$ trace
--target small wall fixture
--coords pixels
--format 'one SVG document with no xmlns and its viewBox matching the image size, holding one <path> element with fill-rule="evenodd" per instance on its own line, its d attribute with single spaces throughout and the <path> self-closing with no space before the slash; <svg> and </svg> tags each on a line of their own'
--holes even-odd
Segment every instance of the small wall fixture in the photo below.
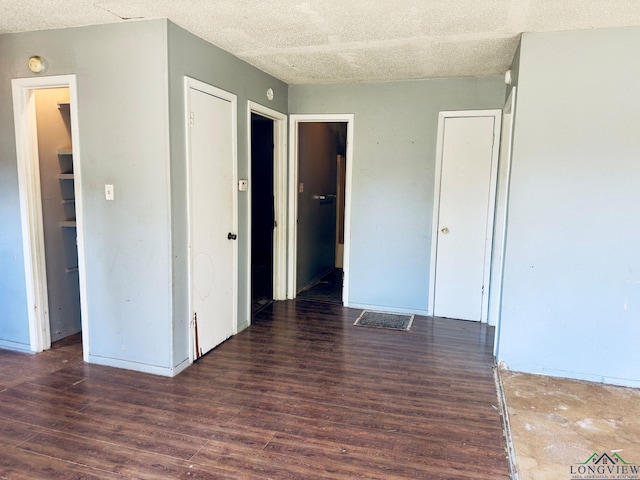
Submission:
<svg viewBox="0 0 640 480">
<path fill-rule="evenodd" d="M 507 70 L 509 71 L 506 71 L 504 79 L 505 83 L 505 84 L 510 85 L 512 84 L 512 79 L 511 70 Z"/>
<path fill-rule="evenodd" d="M 272 89 L 273 88 L 269 88 L 266 93 L 267 99 L 270 101 L 272 101 L 274 97 L 274 93 Z"/>
<path fill-rule="evenodd" d="M 28 65 L 30 70 L 34 73 L 43 73 L 46 69 L 46 63 L 44 59 L 42 57 L 38 56 L 33 56 L 29 58 L 29 60 Z"/>
</svg>

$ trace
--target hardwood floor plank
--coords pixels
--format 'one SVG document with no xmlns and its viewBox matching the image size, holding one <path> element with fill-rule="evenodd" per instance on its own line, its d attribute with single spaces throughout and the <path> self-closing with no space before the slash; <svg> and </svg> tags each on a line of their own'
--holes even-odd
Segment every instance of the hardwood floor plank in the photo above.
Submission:
<svg viewBox="0 0 640 480">
<path fill-rule="evenodd" d="M 0 418 L 0 453 L 4 446 L 17 446 L 35 435 L 41 431 L 41 429 L 36 428 L 32 425 L 3 418 Z"/>
<path fill-rule="evenodd" d="M 87 406 L 93 400 L 83 395 L 78 395 L 57 389 L 31 382 L 27 382 L 14 386 L 1 393 L 2 396 L 11 398 L 16 402 L 28 402 L 46 405 L 55 409 L 57 407 L 72 411 L 78 411 Z"/>
<path fill-rule="evenodd" d="M 191 462 L 178 460 L 174 458 L 156 455 L 152 453 L 107 442 L 56 432 L 50 433 L 41 433 L 20 446 L 21 450 L 73 462 L 78 462 L 93 469 L 141 480 L 154 480 L 160 478 L 224 478 L 224 471 L 216 472 L 214 468 L 204 469 L 195 465 Z"/>
<path fill-rule="evenodd" d="M 14 447 L 3 448 L 0 457 L 0 477 L 16 480 L 50 480 L 54 479 L 71 480 L 97 480 L 122 479 L 122 477 L 106 471 L 97 470 L 72 462 L 63 461 L 57 458 L 41 455 Z"/>
<path fill-rule="evenodd" d="M 31 383 L 57 389 L 63 390 L 83 382 L 88 378 L 81 364 L 74 367 L 68 367 L 64 369 L 38 376 L 31 380 L 30 383 Z"/>
<path fill-rule="evenodd" d="M 118 401 L 96 401 L 82 411 L 83 416 L 109 419 L 113 419 L 128 425 L 142 424 L 157 429 L 206 439 L 210 436 L 212 426 L 228 422 L 240 411 L 240 407 L 231 407 L 215 404 L 203 404 L 200 408 L 188 410 L 181 408 L 169 410 L 129 404 Z"/>
<path fill-rule="evenodd" d="M 122 419 L 119 415 L 101 414 L 85 415 L 80 413 L 72 417 L 68 417 L 56 425 L 56 429 L 62 432 L 100 441 L 108 442 L 141 450 L 181 459 L 190 459 L 207 441 L 203 438 L 165 430 L 140 421 L 132 424 Z"/>
<path fill-rule="evenodd" d="M 14 398 L 6 396 L 0 393 L 0 418 L 8 419 L 24 423 L 36 427 L 55 429 L 63 422 L 65 418 L 76 415 L 74 411 L 59 407 L 52 407 L 48 405 L 35 403 L 27 401 L 16 401 Z"/>
<path fill-rule="evenodd" d="M 207 445 L 194 457 L 193 461 L 199 464 L 225 469 L 230 478 L 289 479 L 322 479 L 355 478 L 353 477 L 340 477 L 333 475 L 325 469 L 317 469 L 307 458 L 281 455 L 263 450 L 247 450 L 237 443 L 232 450 L 221 455 L 216 447 L 212 448 Z"/>
<path fill-rule="evenodd" d="M 302 456 L 319 468 L 327 468 L 327 464 L 332 466 L 332 472 L 348 475 L 352 478 L 361 476 L 365 471 L 381 478 L 436 478 L 440 476 L 449 479 L 493 479 L 501 470 L 485 460 L 480 464 L 474 461 L 474 471 L 465 472 L 465 467 L 474 459 L 466 452 L 455 454 L 448 447 L 444 447 L 439 457 L 430 456 L 429 458 L 404 449 L 393 448 L 393 440 L 398 438 L 397 434 L 390 436 L 388 448 L 381 448 L 375 451 L 343 443 L 321 442 L 296 436 L 277 434 L 269 443 L 266 449 L 287 456 Z"/>
<path fill-rule="evenodd" d="M 428 407 L 425 407 L 425 414 L 406 415 L 402 413 L 393 413 L 362 409 L 341 407 L 337 408 L 331 405 L 306 403 L 299 405 L 290 413 L 299 417 L 319 419 L 344 425 L 364 427 L 377 430 L 398 432 L 411 435 L 428 436 L 438 436 L 443 431 L 473 432 L 473 439 L 469 441 L 482 445 L 489 439 L 494 440 L 496 435 L 500 438 L 503 429 L 491 426 L 488 414 L 480 418 L 474 415 L 454 409 L 446 412 L 448 418 L 444 418 L 444 414 L 426 413 Z M 485 412 L 493 416 L 496 412 Z"/>
</svg>

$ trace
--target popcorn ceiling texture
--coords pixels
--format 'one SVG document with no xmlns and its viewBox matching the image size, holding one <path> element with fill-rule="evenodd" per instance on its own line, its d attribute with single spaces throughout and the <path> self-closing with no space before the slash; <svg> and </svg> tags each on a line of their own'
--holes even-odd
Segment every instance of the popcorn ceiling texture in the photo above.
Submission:
<svg viewBox="0 0 640 480">
<path fill-rule="evenodd" d="M 107 0 L 93 2 L 85 0 L 1 0 L 0 33 L 40 30 L 158 18 L 167 18 L 180 26 L 289 84 L 350 83 L 448 77 L 501 75 L 508 69 L 521 33 L 531 31 L 552 31 L 640 25 L 640 6 L 637 0 L 429 0 L 234 0 Z"/>
</svg>

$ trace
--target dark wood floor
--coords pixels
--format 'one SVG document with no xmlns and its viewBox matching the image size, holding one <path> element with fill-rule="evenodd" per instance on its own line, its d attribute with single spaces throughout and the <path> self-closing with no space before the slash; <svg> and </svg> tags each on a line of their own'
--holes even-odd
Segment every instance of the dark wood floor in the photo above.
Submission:
<svg viewBox="0 0 640 480">
<path fill-rule="evenodd" d="M 253 326 L 223 344 L 180 375 L 171 379 L 82 363 L 79 345 L 68 342 L 37 356 L 0 350 L 0 477 L 16 479 L 52 478 L 222 479 L 508 479 L 507 464 L 492 372 L 492 328 L 472 322 L 416 317 L 410 332 L 394 331 L 352 326 L 360 311 L 308 301 L 273 303 L 256 317 Z"/>
<path fill-rule="evenodd" d="M 255 314 L 273 301 L 273 259 L 258 259 L 252 261 L 252 314 Z"/>
<path fill-rule="evenodd" d="M 343 271 L 342 269 L 333 269 L 327 273 L 314 285 L 298 293 L 297 298 L 300 300 L 306 300 L 337 305 L 342 305 Z"/>
</svg>

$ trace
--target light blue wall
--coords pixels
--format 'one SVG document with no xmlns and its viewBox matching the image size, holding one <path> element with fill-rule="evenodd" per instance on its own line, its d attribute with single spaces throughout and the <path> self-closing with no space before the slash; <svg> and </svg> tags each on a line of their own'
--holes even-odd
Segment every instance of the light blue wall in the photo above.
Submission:
<svg viewBox="0 0 640 480">
<path fill-rule="evenodd" d="M 173 365 L 178 369 L 183 368 L 188 358 L 188 321 L 189 313 L 188 306 L 189 294 L 187 286 L 187 233 L 187 214 L 184 79 L 186 75 L 237 95 L 238 145 L 238 179 L 247 178 L 249 169 L 247 110 L 249 100 L 287 114 L 287 88 L 285 84 L 168 21 L 170 137 L 171 141 L 172 264 L 173 300 Z M 238 317 L 241 330 L 249 324 L 250 316 L 248 305 L 248 258 L 250 243 L 249 233 L 248 196 L 246 192 L 238 192 L 239 228 L 238 232 L 239 252 L 239 284 Z M 266 99 L 267 88 L 273 88 L 275 98 L 271 102 Z"/>
<path fill-rule="evenodd" d="M 157 20 L 110 25 L 6 35 L 0 36 L 0 140 L 0 221 L 2 226 L 0 269 L 0 345 L 29 351 L 29 340 L 11 93 L 11 78 L 34 76 L 28 70 L 26 60 L 36 52 L 49 62 L 48 75 L 77 74 L 83 197 L 87 264 L 87 286 L 91 362 L 169 375 L 183 368 L 188 355 L 186 256 L 186 197 L 183 78 L 185 74 L 238 95 L 238 177 L 248 178 L 247 101 L 251 100 L 287 113 L 287 85 L 165 20 Z M 246 194 L 239 194 L 239 321 L 248 326 L 249 314 L 247 307 L 248 206 Z M 114 183 L 115 202 L 104 201 L 105 183 Z M 275 97 L 272 103 L 266 99 L 267 88 L 273 88 Z"/>
<path fill-rule="evenodd" d="M 0 35 L 0 248 L 0 345 L 28 348 L 28 329 L 11 90 L 11 78 L 34 76 L 27 68 L 27 59 L 34 54 L 42 55 L 50 64 L 46 75 L 76 74 L 78 89 L 79 139 L 81 154 L 90 333 L 90 359 L 95 362 L 166 374 L 171 374 L 171 311 L 169 178 L 166 20 L 152 21 L 6 35 Z M 115 201 L 105 202 L 103 186 L 107 183 L 114 183 Z"/>
<path fill-rule="evenodd" d="M 522 39 L 516 113 L 501 322 L 498 357 L 514 370 L 636 386 L 640 386 L 640 226 L 640 136 L 638 126 L 640 107 L 640 58 L 636 49 L 640 42 L 640 28 L 535 34 L 525 34 Z"/>
<path fill-rule="evenodd" d="M 24 62 L 15 62 L 13 53 L 15 38 L 3 34 L 0 38 L 0 306 L 0 346 L 29 351 L 30 343 L 23 254 L 16 154 L 11 84 L 10 79 L 20 76 L 26 76 Z M 14 42 L 8 42 L 11 37 Z"/>
<path fill-rule="evenodd" d="M 439 110 L 500 109 L 504 105 L 505 85 L 501 77 L 481 78 L 447 79 L 348 85 L 295 85 L 289 87 L 289 109 L 292 114 L 317 113 L 354 113 L 354 123 L 351 228 L 350 290 L 350 304 L 390 310 L 426 313 L 427 309 L 437 127 Z"/>
</svg>

